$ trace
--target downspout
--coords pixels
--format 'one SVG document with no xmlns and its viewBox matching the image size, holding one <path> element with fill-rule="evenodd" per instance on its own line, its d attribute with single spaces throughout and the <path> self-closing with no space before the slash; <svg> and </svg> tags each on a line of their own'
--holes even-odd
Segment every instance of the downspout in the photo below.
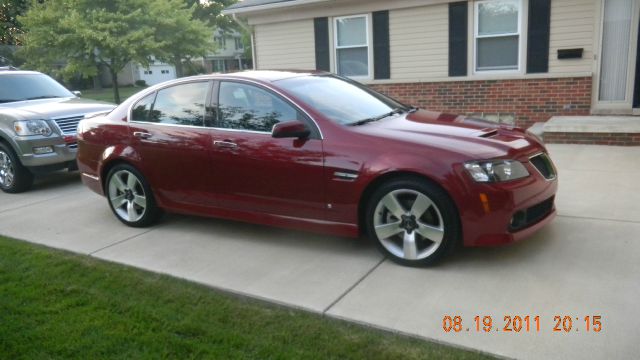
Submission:
<svg viewBox="0 0 640 360">
<path fill-rule="evenodd" d="M 255 48 L 255 38 L 254 33 L 252 28 L 248 26 L 236 16 L 236 13 L 233 13 L 232 16 L 233 20 L 242 28 L 250 34 L 251 47 L 252 59 L 252 69 L 255 70 L 257 69 L 257 60 Z"/>
</svg>

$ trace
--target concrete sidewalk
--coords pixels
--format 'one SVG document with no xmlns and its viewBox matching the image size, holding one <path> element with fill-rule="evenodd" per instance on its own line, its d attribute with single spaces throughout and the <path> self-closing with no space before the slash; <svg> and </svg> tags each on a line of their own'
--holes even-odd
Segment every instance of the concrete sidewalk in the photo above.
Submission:
<svg viewBox="0 0 640 360">
<path fill-rule="evenodd" d="M 0 233 L 6 235 L 187 279 L 225 290 L 378 327 L 513 358 L 603 358 L 637 358 L 640 353 L 637 330 L 640 313 L 640 199 L 640 148 L 567 145 L 549 145 L 550 150 L 560 172 L 560 191 L 557 198 L 558 218 L 534 237 L 510 246 L 487 249 L 464 249 L 437 267 L 424 269 L 404 268 L 384 259 L 368 241 L 339 238 L 218 220 L 170 215 L 159 225 L 148 229 L 132 229 L 120 224 L 111 213 L 105 200 L 80 185 L 77 174 L 59 174 L 37 183 L 34 191 L 19 195 L 0 194 Z M 531 331 L 504 332 L 504 316 L 540 316 L 540 331 Z M 444 315 L 463 317 L 463 331 L 446 333 L 442 328 Z M 602 331 L 587 333 L 584 316 L 602 316 Z M 474 316 L 492 316 L 492 332 L 477 331 Z M 572 318 L 571 332 L 555 331 L 555 316 Z"/>
</svg>

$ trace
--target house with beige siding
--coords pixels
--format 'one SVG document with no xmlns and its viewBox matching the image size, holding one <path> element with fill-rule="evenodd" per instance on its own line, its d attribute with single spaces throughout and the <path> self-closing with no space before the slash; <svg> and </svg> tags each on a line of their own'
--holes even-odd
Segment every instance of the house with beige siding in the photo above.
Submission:
<svg viewBox="0 0 640 360">
<path fill-rule="evenodd" d="M 476 0 L 462 1 L 432 0 L 244 0 L 226 9 L 224 13 L 248 24 L 252 35 L 255 69 L 316 69 L 328 71 L 357 80 L 406 103 L 435 110 L 467 114 L 525 127 L 557 117 L 571 116 L 640 114 L 640 65 L 638 61 L 638 33 L 640 21 L 640 0 Z M 640 133 L 624 130 L 613 143 L 640 142 Z M 589 141 L 598 142 L 597 131 L 588 130 Z M 629 117 L 625 121 L 640 125 L 640 117 Z M 601 117 L 599 123 L 609 118 Z"/>
</svg>

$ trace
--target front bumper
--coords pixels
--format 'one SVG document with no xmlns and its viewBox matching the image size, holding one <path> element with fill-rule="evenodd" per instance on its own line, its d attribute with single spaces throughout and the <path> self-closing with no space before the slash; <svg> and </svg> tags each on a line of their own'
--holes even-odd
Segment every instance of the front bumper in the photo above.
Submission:
<svg viewBox="0 0 640 360">
<path fill-rule="evenodd" d="M 13 139 L 17 149 L 18 155 L 22 164 L 27 167 L 35 168 L 60 164 L 67 164 L 75 161 L 77 153 L 77 144 L 74 136 L 52 136 L 48 137 L 40 136 L 30 136 L 28 137 L 16 137 Z M 35 154 L 33 149 L 37 147 L 51 146 L 54 152 L 43 154 Z"/>
<path fill-rule="evenodd" d="M 460 208 L 465 209 L 461 214 L 464 242 L 464 246 L 493 246 L 511 243 L 529 237 L 554 219 L 556 212 L 554 201 L 558 186 L 558 178 L 546 179 L 529 163 L 525 164 L 531 176 L 510 182 L 487 184 L 476 183 L 469 177 L 466 185 L 468 189 L 467 194 L 463 200 L 468 205 Z M 527 220 L 514 227 L 514 219 L 520 219 L 524 215 Z"/>
</svg>

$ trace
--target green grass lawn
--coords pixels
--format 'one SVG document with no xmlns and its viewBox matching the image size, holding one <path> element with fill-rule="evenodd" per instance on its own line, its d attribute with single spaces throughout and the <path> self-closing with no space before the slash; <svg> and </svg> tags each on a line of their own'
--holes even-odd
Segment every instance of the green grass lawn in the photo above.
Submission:
<svg viewBox="0 0 640 360">
<path fill-rule="evenodd" d="M 468 359 L 485 358 L 482 355 L 372 329 L 303 312 L 231 295 L 178 279 L 23 242 L 0 237 L 0 359 L 40 359 L 51 358 L 104 359 L 174 358 L 261 359 Z"/>
<path fill-rule="evenodd" d="M 113 88 L 103 88 L 101 89 L 95 89 L 81 90 L 83 98 L 98 100 L 114 103 Z M 144 89 L 144 87 L 137 87 L 130 86 L 126 87 L 119 87 L 120 98 L 121 102 L 125 101 L 129 97 L 134 94 Z"/>
</svg>

